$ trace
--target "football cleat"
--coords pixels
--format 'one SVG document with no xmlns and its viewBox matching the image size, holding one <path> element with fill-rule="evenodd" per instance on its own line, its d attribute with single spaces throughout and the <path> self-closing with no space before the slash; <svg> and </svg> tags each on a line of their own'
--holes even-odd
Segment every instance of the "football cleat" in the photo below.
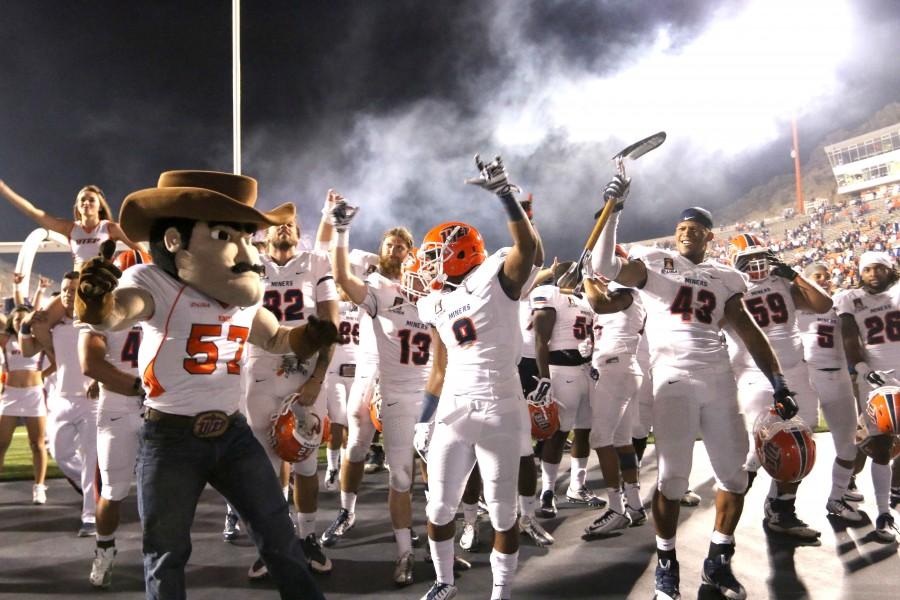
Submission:
<svg viewBox="0 0 900 600">
<path fill-rule="evenodd" d="M 746 590 L 737 580 L 732 571 L 730 563 L 730 556 L 725 554 L 721 554 L 711 558 L 705 558 L 702 571 L 702 581 L 708 585 L 714 586 L 724 598 L 731 600 L 744 600 L 747 596 Z"/>
<path fill-rule="evenodd" d="M 829 499 L 826 504 L 826 509 L 828 514 L 842 519 L 850 523 L 858 523 L 864 520 L 863 515 L 854 507 L 846 502 L 845 499 L 840 498 L 838 499 Z"/>
<path fill-rule="evenodd" d="M 38 505 L 44 505 L 47 501 L 47 486 L 43 484 L 33 484 L 33 504 Z"/>
<path fill-rule="evenodd" d="M 365 474 L 372 474 L 384 470 L 384 451 L 382 447 L 378 445 L 373 445 L 370 449 L 370 451 L 367 457 L 364 469 Z"/>
<path fill-rule="evenodd" d="M 519 531 L 532 539 L 537 546 L 544 547 L 554 544 L 555 540 L 537 521 L 534 517 L 523 515 L 519 518 Z"/>
<path fill-rule="evenodd" d="M 414 557 L 412 551 L 408 551 L 397 560 L 393 575 L 393 579 L 396 585 L 401 586 L 407 586 L 413 584 L 413 575 Z"/>
<path fill-rule="evenodd" d="M 473 552 L 477 550 L 479 546 L 479 538 L 477 526 L 477 522 L 475 523 L 464 523 L 463 531 L 459 541 L 460 548 L 469 552 Z"/>
<path fill-rule="evenodd" d="M 575 504 L 582 504 L 591 509 L 597 509 L 605 507 L 607 503 L 605 500 L 595 495 L 590 489 L 583 485 L 580 489 L 574 490 L 571 488 L 568 489 L 566 495 L 568 501 Z"/>
<path fill-rule="evenodd" d="M 847 490 L 842 497 L 845 502 L 864 502 L 864 496 L 857 488 L 855 475 L 851 477 Z"/>
<path fill-rule="evenodd" d="M 890 505 L 892 508 L 899 504 L 900 504 L 900 487 L 891 487 L 890 492 Z"/>
<path fill-rule="evenodd" d="M 693 507 L 698 506 L 702 498 L 692 490 L 688 489 L 685 493 L 680 500 L 680 505 L 688 507 Z"/>
<path fill-rule="evenodd" d="M 676 560 L 659 560 L 655 572 L 655 598 L 659 600 L 681 600 L 679 588 L 680 584 L 679 565 Z"/>
<path fill-rule="evenodd" d="M 235 540 L 240 537 L 240 531 L 239 518 L 236 512 L 232 509 L 230 505 L 226 505 L 227 508 L 226 513 L 225 522 L 223 530 L 223 540 L 226 542 L 230 542 Z"/>
<path fill-rule="evenodd" d="M 875 535 L 878 540 L 887 543 L 895 542 L 898 530 L 893 517 L 888 511 L 879 515 L 876 520 Z"/>
<path fill-rule="evenodd" d="M 311 570 L 318 573 L 325 574 L 330 573 L 332 569 L 332 563 L 324 553 L 315 533 L 310 533 L 307 537 L 301 540 L 301 545 L 307 560 L 308 565 Z"/>
<path fill-rule="evenodd" d="M 631 520 L 631 526 L 634 527 L 642 525 L 647 522 L 647 515 L 646 510 L 642 507 L 635 509 L 628 505 L 626 505 L 626 514 Z"/>
<path fill-rule="evenodd" d="M 247 575 L 249 580 L 260 580 L 268 576 L 268 571 L 266 566 L 262 559 L 259 556 L 250 567 Z"/>
<path fill-rule="evenodd" d="M 350 513 L 347 509 L 341 508 L 336 518 L 329 526 L 322 535 L 320 539 L 322 546 L 329 547 L 335 545 L 340 538 L 355 525 L 355 513 Z"/>
<path fill-rule="evenodd" d="M 552 490 L 545 490 L 541 495 L 541 506 L 536 511 L 536 515 L 543 518 L 555 518 L 558 512 L 555 495 Z"/>
<path fill-rule="evenodd" d="M 325 475 L 323 482 L 323 486 L 326 491 L 336 491 L 339 486 L 339 469 L 327 469 Z"/>
<path fill-rule="evenodd" d="M 608 509 L 590 524 L 584 531 L 585 535 L 591 537 L 608 535 L 616 531 L 628 528 L 632 523 L 630 517 L 626 514 L 619 513 L 611 509 Z"/>
<path fill-rule="evenodd" d="M 820 532 L 810 527 L 796 516 L 794 502 L 789 500 L 767 499 L 765 506 L 765 524 L 770 531 L 787 535 L 806 541 L 813 542 L 819 540 Z"/>
<path fill-rule="evenodd" d="M 78 531 L 77 534 L 78 537 L 90 537 L 96 535 L 96 524 L 93 522 L 82 522 L 81 526 Z"/>
<path fill-rule="evenodd" d="M 95 554 L 89 579 L 91 584 L 95 587 L 108 588 L 111 583 L 112 568 L 114 563 L 117 552 L 115 546 L 107 548 L 95 548 Z"/>
<path fill-rule="evenodd" d="M 458 589 L 454 584 L 440 583 L 436 581 L 424 596 L 422 596 L 420 600 L 449 600 L 456 597 Z"/>
</svg>

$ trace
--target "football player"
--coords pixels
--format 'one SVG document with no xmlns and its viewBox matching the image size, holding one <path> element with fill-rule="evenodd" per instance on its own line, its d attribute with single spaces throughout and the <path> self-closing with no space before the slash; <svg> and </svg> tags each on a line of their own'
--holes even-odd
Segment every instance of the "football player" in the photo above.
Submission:
<svg viewBox="0 0 900 600">
<path fill-rule="evenodd" d="M 608 509 L 586 528 L 585 533 L 590 536 L 602 536 L 630 526 L 644 524 L 647 519 L 641 500 L 638 473 L 638 458 L 632 443 L 633 421 L 637 413 L 636 396 L 642 384 L 643 374 L 637 361 L 637 349 L 643 332 L 646 313 L 635 291 L 613 284 L 607 285 L 599 279 L 594 279 L 588 263 L 583 280 L 586 297 L 594 313 L 594 342 L 592 362 L 591 414 L 591 445 L 596 451 L 607 489 Z"/>
<path fill-rule="evenodd" d="M 585 486 L 586 468 L 590 453 L 589 435 L 591 423 L 590 390 L 592 383 L 590 375 L 590 339 L 592 335 L 593 313 L 586 300 L 579 294 L 565 293 L 563 289 L 571 290 L 576 284 L 577 273 L 570 273 L 571 262 L 558 264 L 552 282 L 535 288 L 530 295 L 535 344 L 535 352 L 539 378 L 534 398 L 538 403 L 546 396 L 554 397 L 559 407 L 559 430 L 543 444 L 541 459 L 542 480 L 541 505 L 536 514 L 545 518 L 555 517 L 557 513 L 555 487 L 564 446 L 570 431 L 575 430 L 575 437 L 571 452 L 571 475 L 566 496 L 569 501 L 593 508 L 601 508 L 602 502 Z"/>
<path fill-rule="evenodd" d="M 721 322 L 728 322 L 738 333 L 776 390 L 774 398 L 784 418 L 792 417 L 797 410 L 776 357 L 764 335 L 746 311 L 741 300 L 747 286 L 741 272 L 706 258 L 707 246 L 713 238 L 713 219 L 707 210 L 694 206 L 683 211 L 675 227 L 674 250 L 635 246 L 626 260 L 614 254 L 617 222 L 631 182 L 619 174 L 607 186 L 603 199 L 617 204 L 591 255 L 593 271 L 625 286 L 639 288 L 647 314 L 646 332 L 650 349 L 654 390 L 653 421 L 659 465 L 658 481 L 651 506 L 657 533 L 656 597 L 664 600 L 680 598 L 680 579 L 675 540 L 680 501 L 688 487 L 695 437 L 701 432 L 717 481 L 715 526 L 702 573 L 703 580 L 731 599 L 746 598 L 746 591 L 733 574 L 734 532 L 741 514 L 748 477 L 742 467 L 748 450 L 747 432 L 738 408 L 734 378 L 726 351 L 720 340 Z"/>
<path fill-rule="evenodd" d="M 86 328 L 79 331 L 79 357 L 83 373 L 100 384 L 97 414 L 97 452 L 102 486 L 96 512 L 96 549 L 89 580 L 94 587 L 110 587 L 116 553 L 115 534 L 119 524 L 121 503 L 128 495 L 132 481 L 139 442 L 142 404 L 144 393 L 137 366 L 141 337 L 141 328 L 133 328 L 115 332 L 97 332 Z M 129 249 L 116 257 L 116 264 L 123 272 L 132 265 L 148 262 L 149 257 Z"/>
<path fill-rule="evenodd" d="M 852 365 L 857 375 L 861 397 L 866 383 L 874 388 L 887 384 L 897 385 L 896 380 L 887 373 L 900 367 L 900 285 L 896 285 L 900 278 L 893 258 L 885 252 L 866 251 L 861 255 L 859 263 L 861 287 L 849 290 L 838 297 L 836 309 L 841 321 L 841 331 L 848 364 Z M 886 436 L 879 436 L 877 441 L 887 447 L 881 448 L 871 465 L 871 472 L 877 507 L 876 531 L 886 538 L 894 535 L 895 523 L 890 510 L 890 492 L 891 476 L 889 444 L 891 440 Z"/>
<path fill-rule="evenodd" d="M 512 333 L 519 329 L 518 305 L 535 263 L 539 264 L 537 236 L 515 196 L 500 157 L 486 166 L 476 157 L 480 178 L 468 181 L 498 195 L 506 210 L 514 245 L 487 257 L 481 235 L 471 226 L 457 221 L 435 227 L 424 239 L 420 253 L 423 273 L 430 279 L 432 293 L 418 300 L 419 315 L 435 329 L 435 361 L 428 384 L 420 423 L 428 424 L 434 414 L 434 434 L 428 451 L 430 497 L 427 505 L 429 542 L 437 579 L 422 600 L 443 600 L 457 596 L 453 570 L 454 516 L 476 459 L 479 465 L 489 517 L 496 534 L 490 559 L 493 576 L 492 599 L 510 598 L 512 581 L 518 560 L 517 485 L 521 435 L 526 409 L 516 368 L 521 337 Z"/>
<path fill-rule="evenodd" d="M 742 234 L 729 241 L 731 264 L 748 277 L 748 289 L 743 300 L 746 309 L 766 335 L 795 393 L 801 419 L 812 428 L 818 424 L 818 406 L 815 393 L 809 383 L 809 371 L 803 357 L 803 348 L 797 318 L 798 310 L 825 315 L 832 307 L 832 300 L 821 288 L 780 260 L 755 236 Z M 739 401 L 750 429 L 762 412 L 768 411 L 773 390 L 771 382 L 746 351 L 741 340 L 726 327 L 726 336 L 737 383 Z M 795 507 L 798 482 L 773 481 L 765 505 L 765 523 L 769 531 L 785 534 L 809 542 L 815 542 L 820 534 L 797 517 Z M 849 521 L 858 521 L 862 518 L 853 507 L 843 502 L 840 494 L 837 501 L 829 503 L 827 510 Z M 751 484 L 760 465 L 755 448 L 750 449 L 746 464 Z M 837 487 L 846 488 L 853 469 L 844 469 L 834 473 L 839 480 Z M 855 451 L 848 462 L 837 457 L 851 467 Z"/>
<path fill-rule="evenodd" d="M 300 231 L 295 221 L 268 228 L 265 236 L 266 253 L 259 257 L 265 269 L 263 305 L 279 323 L 289 327 L 305 324 L 311 314 L 334 323 L 338 322 L 338 297 L 327 253 L 298 251 Z M 257 346 L 250 346 L 247 368 L 245 413 L 256 438 L 264 448 L 276 473 L 281 473 L 282 461 L 269 442 L 273 414 L 277 413 L 285 397 L 294 394 L 298 403 L 309 408 L 309 412 L 323 424 L 328 410 L 323 385 L 335 345 L 303 362 L 292 354 L 272 354 Z M 298 532 L 311 569 L 321 573 L 331 572 L 332 565 L 320 546 L 316 529 L 319 483 L 317 472 L 317 455 L 293 464 L 293 504 L 296 511 Z M 247 573 L 251 579 L 263 578 L 267 572 L 264 561 L 258 557 Z M 320 427 L 319 435 L 325 435 Z"/>
<path fill-rule="evenodd" d="M 357 210 L 340 198 L 331 209 L 331 222 L 338 236 L 332 255 L 336 281 L 351 300 L 372 317 L 379 360 L 379 385 L 382 398 L 381 414 L 386 460 L 390 465 L 388 502 L 398 554 L 393 577 L 397 585 L 405 586 L 413 583 L 412 520 L 411 489 L 413 478 L 413 436 L 432 355 L 432 336 L 429 327 L 420 320 L 415 305 L 405 298 L 399 284 L 402 264 L 414 246 L 411 234 L 403 226 L 390 229 L 383 236 L 378 270 L 363 280 L 351 273 L 348 248 L 350 224 Z M 341 476 L 341 507 L 337 517 L 321 537 L 325 546 L 335 544 L 355 523 L 355 505 L 367 451 L 375 430 L 364 395 L 351 394 L 348 410 L 349 437 L 347 447 L 347 456 Z"/>
<path fill-rule="evenodd" d="M 832 485 L 826 507 L 830 514 L 858 523 L 864 516 L 857 510 L 847 511 L 847 502 L 858 502 L 864 500 L 862 495 L 848 488 L 857 458 L 855 435 L 857 427 L 857 406 L 843 348 L 840 320 L 834 307 L 825 313 L 819 314 L 802 311 L 798 314 L 805 359 L 810 373 L 810 381 L 818 397 L 835 446 L 836 458 L 833 466 Z M 834 298 L 830 271 L 824 263 L 812 263 L 803 270 L 805 276 Z"/>
</svg>

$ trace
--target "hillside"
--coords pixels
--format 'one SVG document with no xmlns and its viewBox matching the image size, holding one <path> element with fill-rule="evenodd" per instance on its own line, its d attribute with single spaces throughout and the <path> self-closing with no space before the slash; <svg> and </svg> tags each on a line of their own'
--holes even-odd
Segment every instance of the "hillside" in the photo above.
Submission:
<svg viewBox="0 0 900 600">
<path fill-rule="evenodd" d="M 884 107 L 868 120 L 853 129 L 841 129 L 828 134 L 821 143 L 810 152 L 806 162 L 801 164 L 803 193 L 806 199 L 821 197 L 833 200 L 836 195 L 836 184 L 827 158 L 824 152 L 824 147 L 833 143 L 900 122 L 900 102 L 895 102 Z M 744 222 L 772 215 L 780 215 L 783 208 L 795 205 L 795 187 L 793 169 L 790 173 L 774 177 L 764 184 L 755 187 L 729 205 L 718 210 L 722 215 L 722 223 Z"/>
</svg>

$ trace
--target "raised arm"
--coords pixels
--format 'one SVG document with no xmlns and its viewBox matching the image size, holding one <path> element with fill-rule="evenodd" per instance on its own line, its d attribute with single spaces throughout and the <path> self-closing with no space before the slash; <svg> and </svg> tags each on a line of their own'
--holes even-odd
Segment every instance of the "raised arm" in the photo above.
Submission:
<svg viewBox="0 0 900 600">
<path fill-rule="evenodd" d="M 607 314 L 620 312 L 630 307 L 633 302 L 633 297 L 631 291 L 619 290 L 609 291 L 606 285 L 598 280 L 590 278 L 583 278 L 585 294 L 589 304 L 594 312 L 598 314 Z"/>
<path fill-rule="evenodd" d="M 325 203 L 322 210 L 322 215 L 317 230 L 315 244 L 315 250 L 328 253 L 334 233 L 334 229 L 330 219 L 330 215 L 335 203 L 341 196 L 332 189 L 329 189 L 327 193 Z"/>
<path fill-rule="evenodd" d="M 646 281 L 647 275 L 646 267 L 642 261 L 622 258 L 616 255 L 615 250 L 619 216 L 627 197 L 630 185 L 630 178 L 625 178 L 617 174 L 607 186 L 604 192 L 604 201 L 615 201 L 616 205 L 605 227 L 598 238 L 591 253 L 591 267 L 593 272 L 628 287 L 643 287 Z"/>
<path fill-rule="evenodd" d="M 514 300 L 519 300 L 524 286 L 528 279 L 535 264 L 539 244 L 537 235 L 522 207 L 513 194 L 520 189 L 509 181 L 500 156 L 486 166 L 476 154 L 475 161 L 480 173 L 478 178 L 465 180 L 467 183 L 476 185 L 497 195 L 507 214 L 509 230 L 513 240 L 513 245 L 506 257 L 500 273 L 500 283 L 508 297 Z"/>
<path fill-rule="evenodd" d="M 2 180 L 0 180 L 0 196 L 2 196 L 17 209 L 42 227 L 56 232 L 68 237 L 74 224 L 73 220 L 62 219 L 55 217 L 36 207 L 31 202 L 14 191 Z"/>
<path fill-rule="evenodd" d="M 335 281 L 345 292 L 351 301 L 358 305 L 365 301 L 367 293 L 365 282 L 351 273 L 349 257 L 349 231 L 352 220 L 359 208 L 350 206 L 341 196 L 337 195 L 329 218 L 332 225 L 337 234 L 337 240 L 332 253 L 332 265 Z"/>
</svg>

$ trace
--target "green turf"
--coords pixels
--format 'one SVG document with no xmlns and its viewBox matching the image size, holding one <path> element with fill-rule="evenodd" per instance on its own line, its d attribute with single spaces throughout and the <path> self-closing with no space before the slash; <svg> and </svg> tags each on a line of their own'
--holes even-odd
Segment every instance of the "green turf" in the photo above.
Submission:
<svg viewBox="0 0 900 600">
<path fill-rule="evenodd" d="M 3 469 L 0 473 L 0 481 L 23 480 L 29 480 L 33 479 L 32 462 L 32 457 L 28 442 L 27 432 L 24 426 L 20 426 L 15 430 L 11 444 L 5 456 Z M 49 460 L 46 478 L 61 478 L 62 474 L 54 460 Z"/>
</svg>

